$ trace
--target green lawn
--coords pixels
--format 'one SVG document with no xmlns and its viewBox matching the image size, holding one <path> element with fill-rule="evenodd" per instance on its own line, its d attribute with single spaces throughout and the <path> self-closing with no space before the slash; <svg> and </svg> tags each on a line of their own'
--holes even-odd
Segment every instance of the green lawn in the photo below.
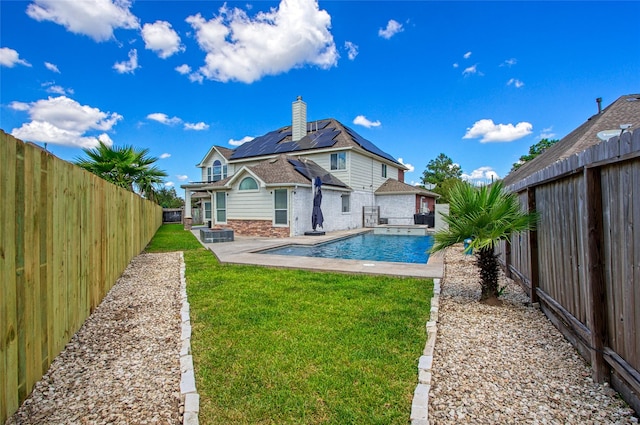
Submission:
<svg viewBox="0 0 640 425">
<path fill-rule="evenodd" d="M 187 290 L 191 307 L 192 347 L 198 391 L 200 395 L 200 423 L 208 424 L 408 424 L 413 390 L 417 382 L 417 362 L 426 341 L 425 329 L 433 287 L 432 280 L 413 279 L 276 269 L 253 266 L 220 265 L 212 254 L 202 248 L 190 232 L 183 231 L 179 225 L 162 226 L 158 234 L 167 245 L 154 240 L 147 251 L 185 249 Z"/>
</svg>

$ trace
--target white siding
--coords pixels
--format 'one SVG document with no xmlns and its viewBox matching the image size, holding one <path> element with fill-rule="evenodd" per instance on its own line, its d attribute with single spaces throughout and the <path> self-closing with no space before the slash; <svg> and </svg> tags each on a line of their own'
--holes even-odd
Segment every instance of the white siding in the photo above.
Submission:
<svg viewBox="0 0 640 425">
<path fill-rule="evenodd" d="M 227 220 L 240 219 L 273 220 L 274 211 L 273 194 L 261 187 L 258 191 L 238 191 L 236 185 L 227 198 Z"/>
<path fill-rule="evenodd" d="M 351 151 L 346 151 L 346 170 L 331 170 L 331 166 L 330 159 L 332 153 L 338 153 L 336 152 L 328 152 L 306 155 L 304 157 L 314 162 L 321 167 L 329 172 L 344 183 L 349 186 L 351 185 L 350 181 L 351 159 L 352 154 Z"/>
<path fill-rule="evenodd" d="M 382 161 L 354 152 L 351 153 L 351 181 L 350 186 L 355 190 L 370 190 L 375 191 L 389 178 L 398 180 L 398 168 L 387 163 L 387 177 L 382 177 Z"/>
<path fill-rule="evenodd" d="M 408 194 L 404 195 L 392 195 L 376 196 L 376 203 L 380 208 L 380 218 L 387 218 L 390 225 L 410 225 L 414 224 L 414 220 L 413 216 L 415 212 L 415 194 Z"/>
</svg>

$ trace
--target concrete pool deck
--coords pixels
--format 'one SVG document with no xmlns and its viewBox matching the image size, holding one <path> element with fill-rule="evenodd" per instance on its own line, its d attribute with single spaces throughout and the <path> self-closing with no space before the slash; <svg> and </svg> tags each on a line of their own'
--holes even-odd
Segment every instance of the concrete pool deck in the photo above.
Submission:
<svg viewBox="0 0 640 425">
<path fill-rule="evenodd" d="M 192 232 L 205 247 L 213 252 L 222 264 L 236 264 L 255 265 L 280 268 L 291 268 L 320 271 L 329 271 L 346 273 L 382 275 L 422 278 L 441 278 L 443 274 L 443 254 L 439 253 L 430 256 L 427 264 L 401 263 L 360 260 L 352 260 L 265 254 L 258 253 L 258 251 L 294 244 L 311 245 L 342 238 L 370 231 L 371 229 L 357 229 L 345 231 L 329 232 L 322 236 L 301 236 L 286 238 L 275 238 L 236 236 L 234 241 L 229 242 L 203 243 L 200 239 L 200 230 L 207 227 L 192 227 Z"/>
</svg>

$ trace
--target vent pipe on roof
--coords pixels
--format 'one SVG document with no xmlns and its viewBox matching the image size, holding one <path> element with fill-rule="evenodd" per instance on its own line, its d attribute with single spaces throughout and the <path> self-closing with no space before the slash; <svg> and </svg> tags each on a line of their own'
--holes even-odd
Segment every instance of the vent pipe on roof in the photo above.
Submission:
<svg viewBox="0 0 640 425">
<path fill-rule="evenodd" d="M 599 97 L 595 99 L 597 100 L 596 101 L 598 106 L 598 114 L 601 114 L 602 112 L 602 99 L 603 98 Z"/>
<path fill-rule="evenodd" d="M 297 141 L 301 139 L 306 135 L 307 131 L 307 116 L 306 112 L 307 106 L 305 102 L 303 101 L 301 96 L 298 96 L 296 101 L 292 102 L 292 140 Z"/>
</svg>

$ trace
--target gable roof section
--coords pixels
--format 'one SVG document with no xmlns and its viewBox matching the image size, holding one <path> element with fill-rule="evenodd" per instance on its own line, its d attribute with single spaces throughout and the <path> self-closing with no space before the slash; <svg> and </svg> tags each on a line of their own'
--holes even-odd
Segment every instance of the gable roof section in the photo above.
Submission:
<svg viewBox="0 0 640 425">
<path fill-rule="evenodd" d="M 200 167 L 204 167 L 205 163 L 214 152 L 218 153 L 228 161 L 231 157 L 232 153 L 233 155 L 234 150 L 230 149 L 220 146 L 215 146 L 214 144 L 200 162 L 195 166 Z"/>
<path fill-rule="evenodd" d="M 440 195 L 417 186 L 413 186 L 397 180 L 389 178 L 375 191 L 375 195 L 381 195 L 404 194 L 411 193 L 435 198 L 439 198 Z"/>
<path fill-rule="evenodd" d="M 314 162 L 305 158 L 292 158 L 285 154 L 281 154 L 275 158 L 266 160 L 252 166 L 243 167 L 248 172 L 258 178 L 267 185 L 285 184 L 286 185 L 311 185 L 313 179 L 317 176 L 321 178 L 324 184 L 337 187 L 348 188 L 348 186 L 321 167 Z M 239 176 L 242 173 L 235 173 Z"/>
<path fill-rule="evenodd" d="M 503 181 L 505 188 L 519 181 L 524 179 L 536 172 L 545 168 L 557 161 L 564 159 L 572 155 L 583 151 L 592 146 L 602 142 L 597 136 L 598 132 L 605 130 L 615 130 L 620 129 L 620 125 L 631 124 L 630 130 L 640 128 L 640 93 L 622 96 L 605 108 L 602 112 L 591 117 L 584 123 L 538 156 L 507 175 Z"/>
<path fill-rule="evenodd" d="M 326 119 L 307 123 L 307 135 L 298 141 L 292 141 L 292 133 L 291 126 L 287 126 L 258 137 L 241 145 L 233 151 L 230 160 L 236 160 L 275 154 L 307 151 L 314 149 L 336 147 L 357 147 L 392 162 L 402 169 L 406 168 L 389 154 L 381 150 L 371 142 L 361 136 L 353 130 L 343 125 L 335 119 Z"/>
</svg>

